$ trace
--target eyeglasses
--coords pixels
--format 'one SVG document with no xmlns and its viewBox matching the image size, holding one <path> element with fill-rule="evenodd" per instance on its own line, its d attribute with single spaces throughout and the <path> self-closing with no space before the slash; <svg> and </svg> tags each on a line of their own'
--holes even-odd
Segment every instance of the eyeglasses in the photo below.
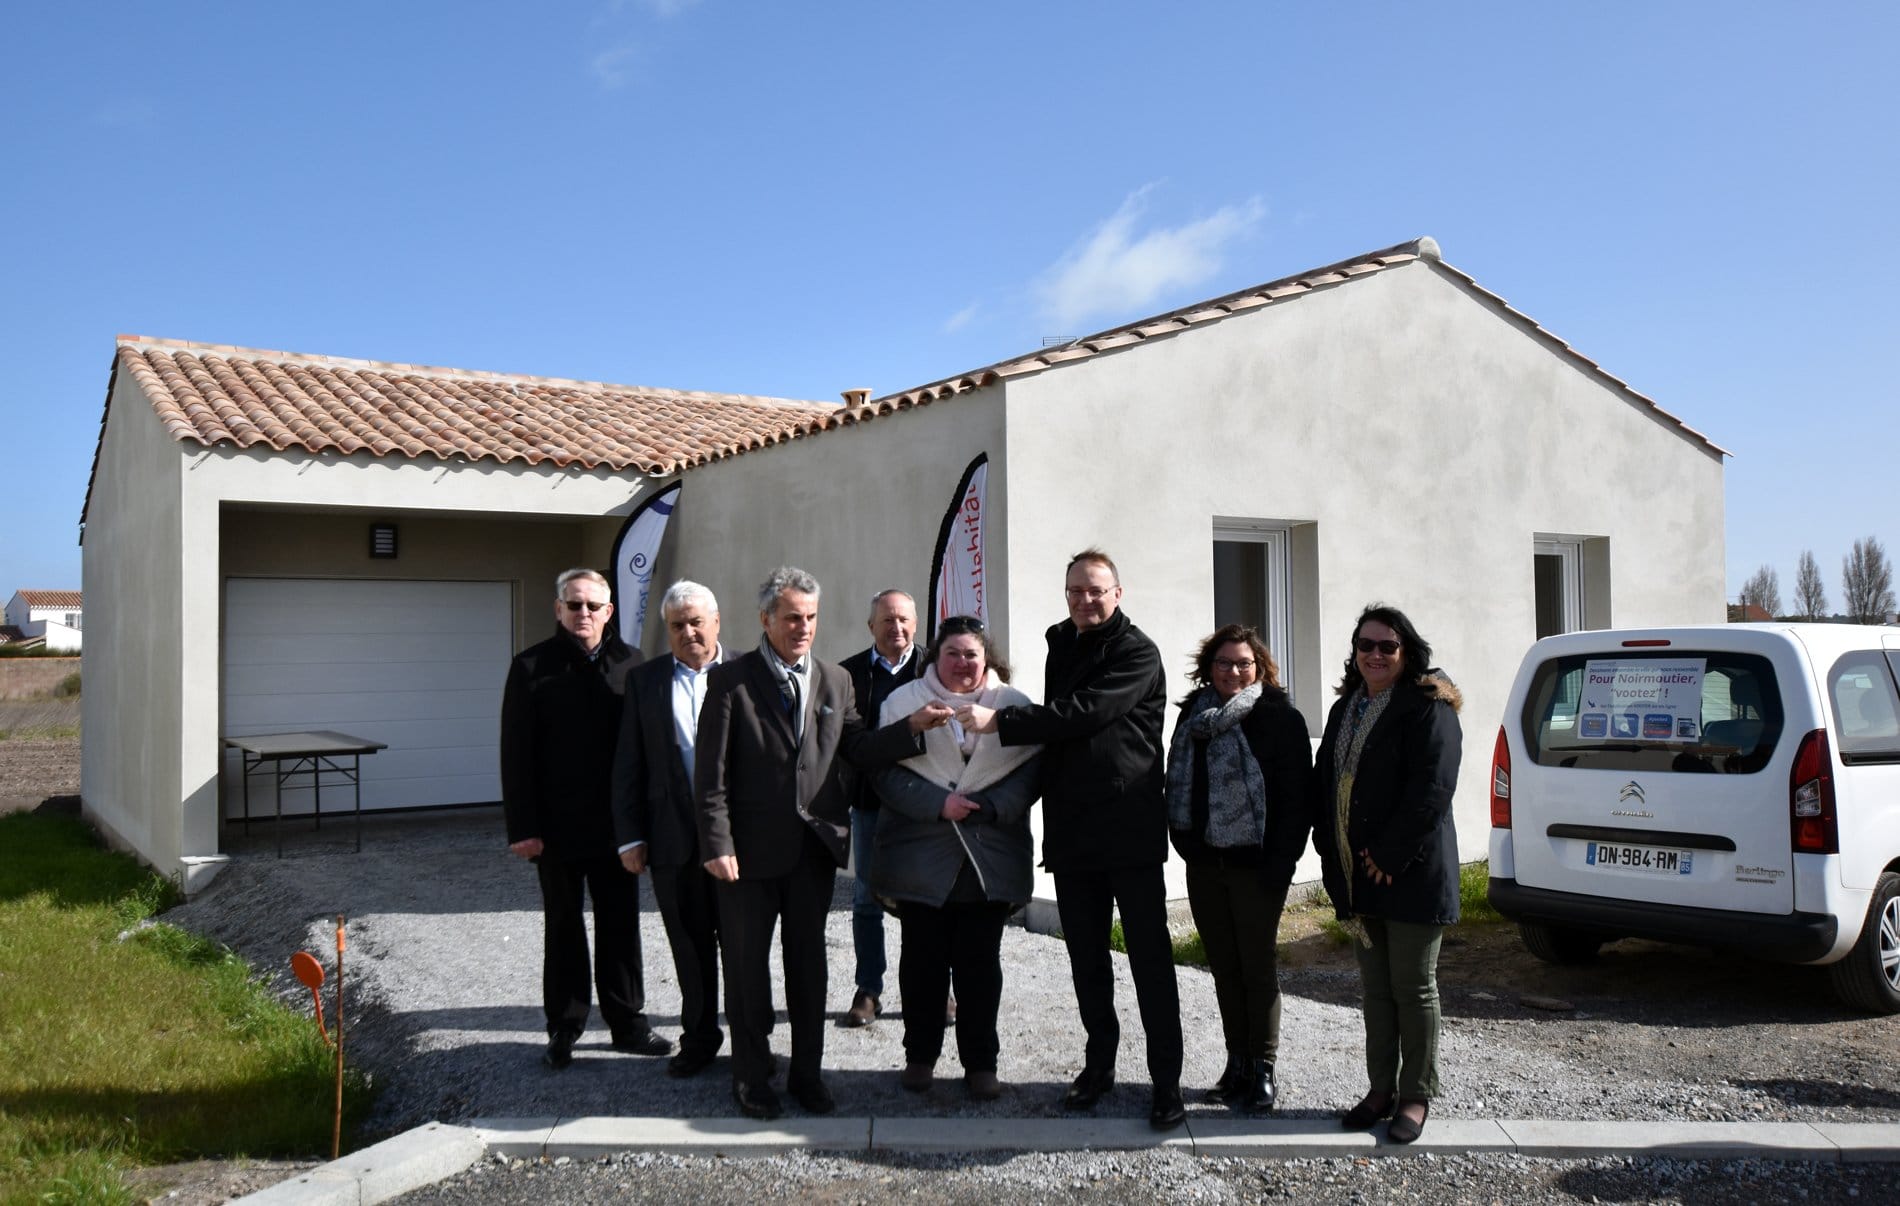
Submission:
<svg viewBox="0 0 1900 1206">
<path fill-rule="evenodd" d="M 1104 588 L 1105 587 L 1065 587 L 1065 594 L 1072 599 L 1080 599 L 1085 598 L 1091 601 L 1098 601 L 1110 592 L 1120 588 L 1113 586 Z"/>
<path fill-rule="evenodd" d="M 1235 660 L 1216 658 L 1212 664 L 1215 669 L 1223 671 L 1241 673 L 1250 673 L 1257 663 L 1253 659 Z"/>
<path fill-rule="evenodd" d="M 569 612 L 578 613 L 584 608 L 590 613 L 596 613 L 612 605 L 606 602 L 575 600 L 560 600 Z"/>
<path fill-rule="evenodd" d="M 1369 654 L 1375 651 L 1387 656 L 1397 655 L 1401 647 L 1400 642 L 1393 640 L 1377 640 L 1361 637 L 1355 639 L 1353 643 L 1358 653 Z"/>
</svg>

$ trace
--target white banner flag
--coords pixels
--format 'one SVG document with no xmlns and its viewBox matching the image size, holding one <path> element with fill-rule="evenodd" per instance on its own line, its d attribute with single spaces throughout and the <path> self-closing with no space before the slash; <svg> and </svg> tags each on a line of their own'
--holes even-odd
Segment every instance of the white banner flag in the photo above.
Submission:
<svg viewBox="0 0 1900 1206">
<path fill-rule="evenodd" d="M 986 495 L 987 453 L 978 455 L 965 472 L 942 525 L 931 580 L 930 634 L 933 638 L 938 624 L 951 616 L 966 615 L 986 620 L 984 550 L 983 541 Z"/>
<path fill-rule="evenodd" d="M 683 484 L 675 483 L 649 498 L 630 515 L 617 537 L 614 549 L 614 588 L 619 631 L 624 642 L 637 648 L 640 644 L 654 565 L 668 521 L 680 495 Z"/>
</svg>

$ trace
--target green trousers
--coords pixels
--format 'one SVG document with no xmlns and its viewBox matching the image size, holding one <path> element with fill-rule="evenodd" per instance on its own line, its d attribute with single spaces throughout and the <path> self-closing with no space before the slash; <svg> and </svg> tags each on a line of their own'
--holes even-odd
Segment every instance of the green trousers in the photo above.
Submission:
<svg viewBox="0 0 1900 1206">
<path fill-rule="evenodd" d="M 1441 1015 L 1435 968 L 1445 927 L 1362 918 L 1370 944 L 1355 944 L 1361 971 L 1369 1090 L 1395 1092 L 1403 1099 L 1433 1099 L 1439 1091 L 1437 1052 Z"/>
</svg>

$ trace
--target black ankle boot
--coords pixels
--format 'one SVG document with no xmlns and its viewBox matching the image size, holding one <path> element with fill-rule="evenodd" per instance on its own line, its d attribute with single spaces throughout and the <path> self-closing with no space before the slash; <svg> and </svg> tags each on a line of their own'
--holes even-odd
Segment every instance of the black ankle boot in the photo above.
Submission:
<svg viewBox="0 0 1900 1206">
<path fill-rule="evenodd" d="M 1226 1067 L 1216 1084 L 1206 1092 L 1206 1099 L 1216 1104 L 1229 1104 L 1236 1094 L 1244 1091 L 1247 1085 L 1246 1076 L 1249 1062 L 1243 1054 L 1230 1052 Z"/>
<path fill-rule="evenodd" d="M 1228 1099 L 1238 1109 L 1249 1114 L 1260 1114 L 1270 1112 L 1275 1106 L 1277 1091 L 1273 1064 L 1266 1061 L 1249 1061 L 1243 1085 Z"/>
</svg>

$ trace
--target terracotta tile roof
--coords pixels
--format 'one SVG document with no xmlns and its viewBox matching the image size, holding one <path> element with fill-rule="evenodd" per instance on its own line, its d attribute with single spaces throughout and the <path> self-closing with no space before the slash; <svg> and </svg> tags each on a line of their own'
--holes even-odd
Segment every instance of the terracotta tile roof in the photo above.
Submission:
<svg viewBox="0 0 1900 1206">
<path fill-rule="evenodd" d="M 667 474 L 688 463 L 766 446 L 840 413 L 838 405 L 761 397 L 638 387 L 317 356 L 120 336 L 114 368 L 136 381 L 173 437 L 203 444 L 384 456 L 452 458 Z"/>
<path fill-rule="evenodd" d="M 1145 319 L 874 400 L 825 426 L 868 419 L 968 393 L 1010 378 L 1033 374 L 1243 313 L 1267 305 L 1281 304 L 1417 261 L 1426 261 L 1457 280 L 1525 331 L 1569 359 L 1609 387 L 1715 453 L 1729 455 L 1726 450 L 1608 372 L 1462 272 L 1443 262 L 1436 240 L 1425 237 Z"/>
<path fill-rule="evenodd" d="M 0 625 L 0 645 L 16 643 L 26 639 L 24 631 L 16 626 L 6 625 Z"/>
<path fill-rule="evenodd" d="M 23 589 L 16 592 L 28 607 L 71 608 L 82 608 L 82 592 L 70 590 L 27 590 Z"/>
</svg>

